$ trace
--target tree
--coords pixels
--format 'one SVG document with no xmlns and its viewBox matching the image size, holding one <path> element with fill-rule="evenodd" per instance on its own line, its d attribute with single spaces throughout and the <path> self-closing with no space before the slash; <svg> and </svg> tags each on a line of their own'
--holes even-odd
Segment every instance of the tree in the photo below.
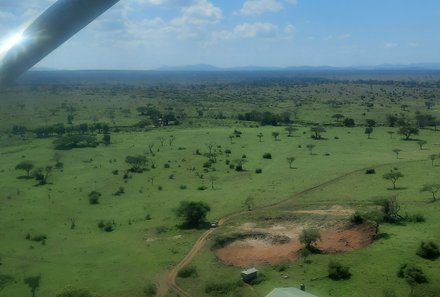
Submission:
<svg viewBox="0 0 440 297">
<path fill-rule="evenodd" d="M 25 160 L 27 161 L 23 161 L 16 165 L 15 168 L 17 170 L 22 170 L 26 171 L 26 177 L 29 178 L 30 176 L 30 172 L 34 167 L 34 163 L 31 161 Z"/>
<path fill-rule="evenodd" d="M 374 210 L 376 211 L 372 211 L 364 215 L 365 219 L 366 219 L 374 224 L 375 230 L 375 235 L 377 236 L 379 233 L 379 229 L 384 220 L 384 216 L 382 211 Z"/>
<path fill-rule="evenodd" d="M 41 276 L 37 276 L 33 277 L 28 277 L 24 279 L 24 283 L 28 285 L 31 291 L 31 296 L 34 297 L 35 297 L 37 291 L 40 285 Z"/>
<path fill-rule="evenodd" d="M 398 148 L 396 148 L 392 150 L 396 155 L 396 159 L 399 159 L 399 155 L 402 150 Z"/>
<path fill-rule="evenodd" d="M 232 143 L 233 145 L 233 139 L 236 137 L 232 134 L 231 134 L 228 136 L 230 140 L 231 145 Z"/>
<path fill-rule="evenodd" d="M 400 206 L 395 196 L 394 196 L 387 199 L 382 199 L 384 200 L 380 201 L 380 205 L 382 206 L 383 218 L 384 221 L 392 224 L 400 222 L 403 218 L 399 213 L 400 209 Z"/>
<path fill-rule="evenodd" d="M 306 146 L 309 150 L 311 156 L 313 154 L 313 150 L 315 147 L 315 145 L 313 144 L 307 144 Z"/>
<path fill-rule="evenodd" d="M 209 180 L 211 184 L 211 189 L 214 189 L 214 182 L 218 180 L 218 178 L 216 176 L 212 175 L 210 175 L 209 178 Z"/>
<path fill-rule="evenodd" d="M 399 129 L 398 133 L 405 136 L 405 140 L 409 140 L 412 135 L 418 135 L 419 131 L 419 130 L 417 127 L 413 126 L 406 124 L 408 125 L 401 126 Z"/>
<path fill-rule="evenodd" d="M 426 184 L 422 187 L 420 191 L 423 192 L 431 192 L 432 196 L 432 201 L 435 202 L 437 200 L 436 195 L 436 193 L 440 191 L 440 184 L 436 183 L 434 184 Z"/>
<path fill-rule="evenodd" d="M 147 162 L 147 158 L 145 156 L 141 155 L 137 155 L 133 156 L 127 156 L 125 160 L 126 163 L 132 166 L 130 170 L 133 172 L 142 172 Z"/>
<path fill-rule="evenodd" d="M 343 122 L 343 125 L 346 127 L 353 127 L 355 126 L 355 122 L 354 119 L 350 118 L 345 118 Z"/>
<path fill-rule="evenodd" d="M 293 132 L 297 131 L 298 129 L 292 126 L 293 125 L 288 125 L 285 129 L 288 133 L 288 137 L 291 137 Z"/>
<path fill-rule="evenodd" d="M 426 242 L 422 241 L 416 254 L 421 257 L 426 259 L 433 260 L 437 259 L 440 255 L 440 253 L 439 248 L 437 244 L 431 241 L 430 242 Z"/>
<path fill-rule="evenodd" d="M 429 281 L 428 280 L 422 269 L 414 265 L 410 264 L 403 264 L 399 269 L 397 276 L 401 278 L 404 278 L 411 287 L 415 286 L 417 284 L 426 283 Z"/>
<path fill-rule="evenodd" d="M 312 137 L 315 139 L 320 139 L 322 138 L 321 134 L 326 132 L 326 129 L 324 127 L 320 126 L 314 126 L 312 127 L 311 127 L 310 131 L 315 134 Z"/>
<path fill-rule="evenodd" d="M 184 220 L 182 227 L 189 228 L 198 228 L 204 225 L 207 213 L 210 211 L 210 206 L 204 202 L 181 201 L 179 206 L 176 210 L 176 215 Z"/>
<path fill-rule="evenodd" d="M 382 176 L 384 179 L 389 180 L 391 181 L 393 185 L 393 189 L 396 189 L 396 187 L 395 185 L 398 179 L 404 176 L 401 172 L 397 171 L 391 171 L 387 173 L 386 173 Z"/>
<path fill-rule="evenodd" d="M 344 118 L 344 115 L 337 113 L 339 114 L 336 114 L 332 115 L 332 118 L 336 120 L 336 122 L 340 123 L 339 122 Z"/>
<path fill-rule="evenodd" d="M 427 101 L 426 100 L 425 105 L 429 111 L 434 105 L 434 102 L 432 101 Z"/>
<path fill-rule="evenodd" d="M 244 204 L 249 212 L 250 211 L 251 211 L 253 207 L 255 204 L 255 199 L 251 196 L 249 196 L 245 199 Z"/>
<path fill-rule="evenodd" d="M 312 249 L 312 244 L 316 242 L 316 241 L 320 239 L 320 234 L 318 229 L 310 228 L 306 229 L 303 229 L 302 233 L 300 234 L 299 239 L 300 243 L 304 244 L 306 249 L 310 250 L 310 252 L 313 248 Z"/>
<path fill-rule="evenodd" d="M 366 123 L 367 127 L 375 127 L 376 125 L 376 121 L 371 119 L 366 119 Z"/>
<path fill-rule="evenodd" d="M 420 150 L 423 150 L 423 146 L 428 143 L 427 142 L 426 140 L 418 140 L 417 143 L 419 146 Z"/>
<path fill-rule="evenodd" d="M 102 140 L 102 142 L 105 143 L 103 144 L 107 146 L 109 145 L 111 141 L 111 137 L 110 134 L 104 134 Z"/>
<path fill-rule="evenodd" d="M 393 134 L 396 132 L 392 131 L 388 131 L 386 132 L 390 135 L 390 139 L 393 139 Z"/>
<path fill-rule="evenodd" d="M 272 132 L 272 136 L 274 137 L 274 140 L 278 140 L 278 138 L 280 134 L 279 132 Z"/>
<path fill-rule="evenodd" d="M 102 194 L 101 193 L 96 191 L 93 191 L 88 194 L 89 203 L 93 205 L 98 204 L 99 204 L 99 199 Z"/>
<path fill-rule="evenodd" d="M 371 135 L 374 129 L 374 128 L 369 126 L 365 128 L 365 132 L 364 133 L 368 135 L 368 139 L 371 139 Z"/>
<path fill-rule="evenodd" d="M 260 132 L 261 133 L 257 134 L 258 139 L 259 137 L 259 142 L 263 142 L 262 141 L 263 134 Z"/>
<path fill-rule="evenodd" d="M 343 266 L 340 263 L 331 261 L 328 266 L 328 275 L 330 279 L 335 280 L 345 280 L 350 278 L 351 277 L 351 273 L 349 271 L 349 267 Z"/>
<path fill-rule="evenodd" d="M 40 167 L 34 170 L 32 174 L 37 181 L 39 181 L 39 185 L 43 185 L 47 184 L 47 181 L 52 171 L 52 166 L 48 166 L 44 167 Z"/>
<path fill-rule="evenodd" d="M 431 154 L 429 157 L 429 158 L 431 161 L 431 165 L 434 166 L 434 164 L 435 160 L 440 156 L 436 154 Z"/>
<path fill-rule="evenodd" d="M 286 158 L 288 163 L 289 163 L 289 168 L 292 169 L 293 168 L 292 165 L 295 160 L 295 157 L 288 157 Z"/>
</svg>

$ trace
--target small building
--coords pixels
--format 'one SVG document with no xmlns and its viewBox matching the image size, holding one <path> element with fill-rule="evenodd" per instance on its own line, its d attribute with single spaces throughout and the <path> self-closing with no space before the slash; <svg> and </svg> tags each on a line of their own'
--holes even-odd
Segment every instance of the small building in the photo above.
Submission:
<svg viewBox="0 0 440 297">
<path fill-rule="evenodd" d="M 258 270 L 255 268 L 249 268 L 251 269 L 243 270 L 241 273 L 242 280 L 247 283 L 249 283 L 255 279 L 257 278 L 257 276 Z"/>
<path fill-rule="evenodd" d="M 273 290 L 265 297 L 318 297 L 316 296 L 296 288 L 277 288 Z"/>
</svg>

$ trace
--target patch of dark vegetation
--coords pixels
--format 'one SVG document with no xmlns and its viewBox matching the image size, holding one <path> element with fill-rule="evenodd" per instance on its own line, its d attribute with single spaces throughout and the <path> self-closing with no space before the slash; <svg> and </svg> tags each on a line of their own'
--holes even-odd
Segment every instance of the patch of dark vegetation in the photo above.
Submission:
<svg viewBox="0 0 440 297">
<path fill-rule="evenodd" d="M 422 241 L 420 245 L 416 254 L 421 257 L 425 259 L 433 260 L 437 259 L 440 255 L 439 248 L 437 244 L 431 241 L 427 242 Z"/>
<path fill-rule="evenodd" d="M 407 263 L 400 265 L 397 275 L 400 279 L 401 278 L 405 279 L 408 284 L 412 286 L 417 284 L 428 283 L 428 279 L 425 274 L 421 268 L 412 264 L 405 264 Z"/>
<path fill-rule="evenodd" d="M 90 204 L 93 205 L 99 204 L 99 198 L 100 198 L 102 194 L 101 193 L 96 191 L 93 191 L 88 194 L 88 199 Z"/>
<path fill-rule="evenodd" d="M 63 136 L 59 138 L 54 141 L 55 148 L 58 150 L 70 150 L 76 148 L 81 148 L 94 147 L 98 146 L 99 143 L 96 137 L 91 135 L 70 135 L 66 136 Z"/>
<path fill-rule="evenodd" d="M 263 156 L 264 159 L 272 159 L 272 157 L 271 153 L 264 153 Z"/>
<path fill-rule="evenodd" d="M 156 296 L 157 292 L 157 286 L 154 284 L 148 284 L 144 286 L 143 292 L 145 297 L 152 297 Z"/>
<path fill-rule="evenodd" d="M 223 296 L 227 296 L 232 292 L 237 289 L 243 287 L 244 283 L 241 281 L 237 281 L 233 282 L 208 282 L 205 287 L 205 293 L 206 293 L 212 296 L 219 297 Z"/>
<path fill-rule="evenodd" d="M 72 287 L 67 287 L 61 292 L 56 295 L 56 297 L 99 297 L 98 295 L 94 294 L 93 294 L 88 290 L 84 289 L 80 289 Z"/>
<path fill-rule="evenodd" d="M 15 282 L 15 280 L 12 276 L 4 274 L 0 274 L 0 291 L 2 290 L 8 285 L 14 282 Z"/>
<path fill-rule="evenodd" d="M 376 172 L 374 168 L 369 168 L 371 169 L 366 169 L 365 174 L 375 174 Z"/>
<path fill-rule="evenodd" d="M 190 266 L 191 267 L 186 267 L 182 269 L 178 272 L 178 277 L 183 278 L 196 277 L 198 275 L 196 267 Z"/>
<path fill-rule="evenodd" d="M 115 230 L 116 226 L 116 224 L 114 220 L 110 220 L 104 221 L 105 220 L 100 220 L 98 223 L 98 228 L 103 231 L 107 232 L 111 232 Z"/>
<path fill-rule="evenodd" d="M 349 270 L 349 267 L 341 265 L 339 262 L 330 262 L 328 266 L 328 276 L 330 279 L 338 281 L 339 280 L 346 280 L 351 278 L 351 274 Z"/>
</svg>

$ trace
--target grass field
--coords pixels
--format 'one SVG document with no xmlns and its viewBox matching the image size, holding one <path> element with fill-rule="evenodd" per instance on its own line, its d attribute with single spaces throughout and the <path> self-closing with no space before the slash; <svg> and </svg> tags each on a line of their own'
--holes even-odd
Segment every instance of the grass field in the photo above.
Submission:
<svg viewBox="0 0 440 297">
<path fill-rule="evenodd" d="M 0 151 L 0 276 L 11 281 L 0 282 L 0 296 L 28 296 L 31 290 L 23 281 L 26 277 L 42 276 L 35 296 L 54 296 L 66 286 L 89 289 L 103 297 L 142 297 L 144 286 L 158 283 L 166 272 L 184 257 L 203 230 L 182 230 L 174 213 L 181 200 L 204 201 L 211 206 L 207 221 L 215 221 L 231 213 L 247 210 L 245 200 L 251 197 L 253 211 L 236 217 L 217 229 L 191 264 L 197 269 L 198 277 L 178 278 L 178 284 L 194 296 L 212 296 L 204 292 L 207 284 L 214 282 L 233 282 L 239 280 L 240 268 L 224 266 L 210 249 L 216 236 L 232 232 L 243 223 L 267 224 L 259 221 L 262 215 L 273 217 L 290 210 L 307 209 L 325 209 L 337 205 L 365 211 L 379 197 L 396 195 L 403 214 L 424 214 L 426 222 L 401 226 L 382 224 L 380 231 L 389 234 L 389 239 L 379 239 L 368 247 L 345 254 L 312 256 L 289 264 L 285 272 L 290 277 L 284 280 L 272 265 L 258 267 L 267 277 L 265 281 L 251 288 L 246 286 L 231 291 L 228 296 L 263 296 L 276 287 L 306 284 L 309 291 L 319 296 L 380 296 L 385 288 L 395 291 L 397 296 L 408 296 L 411 287 L 395 275 L 401 263 L 415 263 L 422 268 L 433 285 L 440 281 L 440 267 L 436 261 L 425 260 L 415 255 L 420 240 L 440 243 L 439 203 L 430 203 L 431 194 L 419 190 L 424 184 L 439 183 L 440 165 L 437 159 L 432 166 L 428 156 L 440 153 L 440 132 L 433 128 L 423 129 L 414 138 L 428 141 L 421 150 L 416 140 L 402 141 L 397 127 L 386 127 L 386 114 L 400 114 L 402 104 L 407 103 L 405 114 L 412 117 L 416 111 L 440 116 L 439 102 L 427 112 L 425 104 L 427 93 L 435 97 L 440 93 L 436 84 L 407 86 L 397 83 L 330 82 L 301 84 L 288 80 L 285 84 L 270 82 L 254 87 L 242 82 L 225 86 L 207 83 L 202 89 L 191 83 L 140 87 L 85 86 L 17 87 L 0 95 L 0 127 L 2 131 Z M 74 106 L 75 124 L 103 121 L 113 126 L 110 145 L 60 151 L 54 150 L 53 138 L 37 138 L 30 133 L 21 136 L 10 133 L 11 125 L 25 125 L 29 128 L 66 122 L 66 106 Z M 181 125 L 133 130 L 124 129 L 144 118 L 135 109 L 146 103 L 181 114 Z M 256 109 L 291 112 L 296 131 L 289 138 L 284 126 L 261 126 L 256 123 L 236 121 L 236 114 Z M 31 160 L 38 166 L 55 165 L 55 153 L 63 164 L 63 169 L 53 169 L 46 185 L 38 186 L 36 180 L 24 178 L 25 172 L 13 169 L 20 161 Z M 327 126 L 322 140 L 311 139 L 310 123 L 335 124 L 331 116 L 337 112 L 356 120 L 356 128 Z M 327 278 L 327 263 L 337 260 L 350 267 L 353 276 L 350 280 L 336 282 Z M 148 169 L 141 173 L 126 172 L 130 167 L 125 161 L 127 155 L 143 155 L 148 157 Z M 398 190 L 390 190 L 392 184 L 381 176 L 395 167 L 405 176 L 397 181 Z M 370 117 L 379 123 L 368 140 L 364 121 Z M 97 227 L 100 220 L 114 222 L 114 232 L 104 232 Z M 89 204 L 88 195 L 93 191 L 101 192 L 98 205 Z M 216 162 L 206 168 L 210 149 L 216 155 Z M 244 171 L 239 172 L 228 165 L 243 162 Z M 26 240 L 28 233 L 31 238 L 45 235 L 48 239 L 41 241 Z M 261 210 L 257 208 L 283 201 L 280 205 Z M 374 168 L 377 174 L 365 175 L 365 168 Z M 293 168 L 289 168 L 287 157 L 295 157 Z M 240 137 L 229 137 L 235 130 L 241 131 Z M 374 102 L 374 107 L 365 107 L 364 101 Z M 392 149 L 401 149 L 398 160 Z M 220 110 L 227 118 L 215 118 Z M 277 141 L 272 136 L 273 132 L 281 133 Z M 271 153 L 272 159 L 263 158 L 264 153 Z M 114 195 L 121 187 L 125 190 L 121 195 Z M 331 98 L 339 103 L 335 106 L 328 102 Z M 307 144 L 315 144 L 311 154 Z M 196 89 L 191 99 L 191 87 Z M 300 195 L 304 190 L 317 188 Z"/>
</svg>

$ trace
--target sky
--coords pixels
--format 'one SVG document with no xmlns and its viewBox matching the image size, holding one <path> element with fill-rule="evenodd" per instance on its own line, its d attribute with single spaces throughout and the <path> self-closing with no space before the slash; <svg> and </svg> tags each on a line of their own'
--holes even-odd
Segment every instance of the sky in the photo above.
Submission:
<svg viewBox="0 0 440 297">
<path fill-rule="evenodd" d="M 120 69 L 141 70 L 154 69 L 165 65 L 174 66 L 198 64 L 209 64 L 222 67 L 247 66 L 251 65 L 284 67 L 289 66 L 368 66 L 384 64 L 440 63 L 440 0 L 121 0 L 120 2 L 43 60 L 36 66 L 60 69 Z M 30 23 L 55 1 L 51 0 L 0 0 L 0 49 L 3 42 Z"/>
</svg>

